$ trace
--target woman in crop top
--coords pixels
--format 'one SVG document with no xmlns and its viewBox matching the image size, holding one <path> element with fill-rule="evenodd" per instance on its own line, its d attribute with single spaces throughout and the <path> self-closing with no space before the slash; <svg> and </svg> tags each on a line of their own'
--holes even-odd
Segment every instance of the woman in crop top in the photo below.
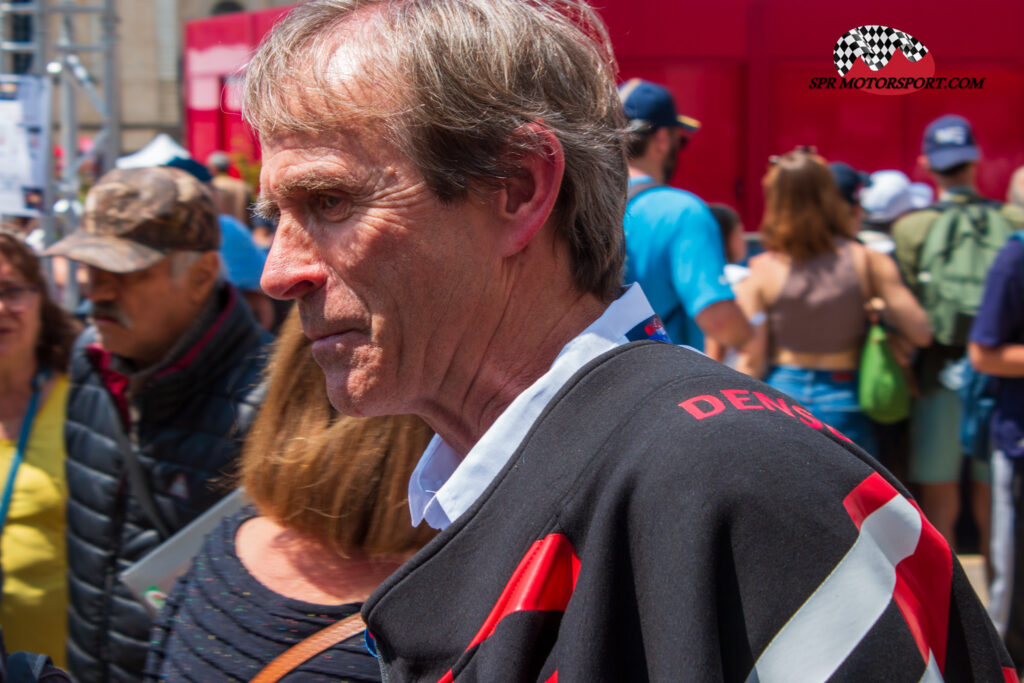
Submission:
<svg viewBox="0 0 1024 683">
<path fill-rule="evenodd" d="M 838 190 L 824 160 L 811 150 L 799 149 L 774 159 L 763 181 L 766 207 L 761 229 L 766 252 L 750 260 L 751 275 L 737 286 L 737 299 L 749 317 L 764 312 L 768 324 L 759 327 L 752 342 L 743 351 L 737 368 L 787 393 L 825 421 L 869 451 L 875 450 L 871 421 L 859 411 L 856 392 L 859 358 L 868 325 L 868 305 L 883 311 L 884 323 L 912 344 L 923 347 L 931 341 L 926 314 L 902 282 L 896 264 L 887 255 L 871 251 L 854 239 Z"/>
</svg>

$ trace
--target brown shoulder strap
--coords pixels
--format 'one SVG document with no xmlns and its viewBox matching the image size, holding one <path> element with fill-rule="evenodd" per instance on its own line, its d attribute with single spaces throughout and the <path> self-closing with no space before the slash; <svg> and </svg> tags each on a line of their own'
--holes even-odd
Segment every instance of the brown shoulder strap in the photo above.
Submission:
<svg viewBox="0 0 1024 683">
<path fill-rule="evenodd" d="M 333 624 L 317 632 L 283 652 L 251 679 L 251 683 L 274 683 L 306 661 L 336 644 L 365 629 L 365 625 L 359 612 Z"/>
</svg>

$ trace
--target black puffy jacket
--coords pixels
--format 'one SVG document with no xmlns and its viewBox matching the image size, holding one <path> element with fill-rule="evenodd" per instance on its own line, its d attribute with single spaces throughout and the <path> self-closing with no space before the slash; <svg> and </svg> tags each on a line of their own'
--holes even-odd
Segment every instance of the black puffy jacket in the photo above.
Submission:
<svg viewBox="0 0 1024 683">
<path fill-rule="evenodd" d="M 68 659 L 69 670 L 80 683 L 139 680 L 144 666 L 151 618 L 116 576 L 160 543 L 160 534 L 141 507 L 126 474 L 120 443 L 133 445 L 163 522 L 171 533 L 189 523 L 226 493 L 225 476 L 230 471 L 262 396 L 260 382 L 269 336 L 261 330 L 235 290 L 226 284 L 218 293 L 221 312 L 204 335 L 171 365 L 153 375 L 140 387 L 128 390 L 128 379 L 111 368 L 112 357 L 95 343 L 95 328 L 87 329 L 76 342 L 71 364 L 71 387 L 67 414 L 68 552 L 70 593 Z"/>
</svg>

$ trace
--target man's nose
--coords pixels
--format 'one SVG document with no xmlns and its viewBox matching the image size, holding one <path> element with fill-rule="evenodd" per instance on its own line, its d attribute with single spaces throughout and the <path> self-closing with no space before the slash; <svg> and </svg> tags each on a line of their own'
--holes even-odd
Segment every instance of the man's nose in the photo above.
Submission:
<svg viewBox="0 0 1024 683">
<path fill-rule="evenodd" d="M 286 213 L 282 213 L 264 268 L 260 283 L 263 290 L 271 297 L 282 300 L 299 298 L 323 286 L 326 281 L 326 273 L 317 246 L 298 222 L 290 218 Z"/>
</svg>

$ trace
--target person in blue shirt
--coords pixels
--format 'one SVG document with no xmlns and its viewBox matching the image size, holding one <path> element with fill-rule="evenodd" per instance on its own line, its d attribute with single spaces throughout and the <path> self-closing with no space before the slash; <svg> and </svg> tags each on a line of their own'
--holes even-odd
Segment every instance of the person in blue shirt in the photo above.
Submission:
<svg viewBox="0 0 1024 683">
<path fill-rule="evenodd" d="M 671 94 L 662 86 L 638 79 L 632 79 L 620 86 L 619 93 L 632 135 L 627 149 L 629 168 L 629 197 L 624 220 L 626 240 L 626 283 L 639 282 L 656 312 L 662 318 L 671 341 L 703 350 L 705 334 L 726 347 L 737 348 L 749 339 L 752 330 L 735 301 L 732 290 L 724 274 L 725 256 L 718 226 L 704 202 L 692 193 L 665 185 L 673 175 L 678 155 L 688 138 L 701 125 L 695 119 L 678 115 Z"/>
<path fill-rule="evenodd" d="M 982 300 L 969 337 L 968 354 L 975 369 L 991 376 L 989 389 L 996 399 L 991 424 L 991 439 L 995 450 L 992 455 L 992 496 L 993 500 L 991 541 L 993 573 L 989 611 L 997 627 L 1003 634 L 1007 647 L 1019 670 L 1024 662 L 1024 548 L 1024 525 L 1015 522 L 1022 517 L 1024 501 L 1021 487 L 1024 476 L 1024 240 L 1019 232 L 1000 252 L 989 271 Z"/>
</svg>

